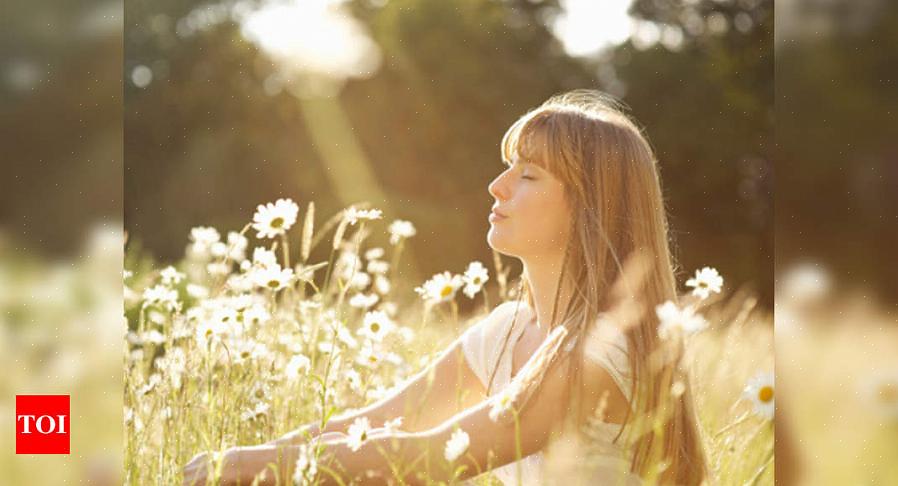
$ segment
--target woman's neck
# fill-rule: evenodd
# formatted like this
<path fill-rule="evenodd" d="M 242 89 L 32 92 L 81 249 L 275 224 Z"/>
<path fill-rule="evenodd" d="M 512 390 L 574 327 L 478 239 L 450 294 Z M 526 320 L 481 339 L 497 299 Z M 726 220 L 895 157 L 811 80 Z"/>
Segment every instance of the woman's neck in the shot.
<path fill-rule="evenodd" d="M 553 305 L 562 267 L 563 254 L 551 256 L 539 256 L 521 260 L 524 267 L 524 277 L 527 281 L 533 297 L 538 327 L 548 330 L 552 322 Z M 556 319 L 560 315 L 570 295 L 569 285 L 565 285 L 559 295 L 556 314 Z"/>

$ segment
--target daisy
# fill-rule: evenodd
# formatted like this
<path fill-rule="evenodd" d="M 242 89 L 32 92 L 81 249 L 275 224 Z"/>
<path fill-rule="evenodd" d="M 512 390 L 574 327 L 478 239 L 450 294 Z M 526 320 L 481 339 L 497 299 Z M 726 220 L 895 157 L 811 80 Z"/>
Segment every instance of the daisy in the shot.
<path fill-rule="evenodd" d="M 197 327 L 195 335 L 198 347 L 202 349 L 205 349 L 209 343 L 220 337 L 226 330 L 220 322 L 213 320 L 203 320 Z"/>
<path fill-rule="evenodd" d="M 191 229 L 189 237 L 191 244 L 188 248 L 188 252 L 190 256 L 200 259 L 208 257 L 210 254 L 212 244 L 220 241 L 220 234 L 214 227 L 195 227 Z"/>
<path fill-rule="evenodd" d="M 294 275 L 292 269 L 283 269 L 278 265 L 267 267 L 254 269 L 251 274 L 253 280 L 257 286 L 271 290 L 276 291 L 283 289 L 291 283 Z"/>
<path fill-rule="evenodd" d="M 411 222 L 403 220 L 394 220 L 390 225 L 388 229 L 390 236 L 390 243 L 393 245 L 397 245 L 400 241 L 413 236 L 416 235 L 416 230 L 414 226 Z"/>
<path fill-rule="evenodd" d="M 257 209 L 253 217 L 252 227 L 257 231 L 257 238 L 273 238 L 286 232 L 295 222 L 299 207 L 290 199 L 279 199 L 274 203 L 269 203 L 265 205 L 258 205 Z"/>
<path fill-rule="evenodd" d="M 377 209 L 363 210 L 356 209 L 354 206 L 347 209 L 345 215 L 348 224 L 354 225 L 359 221 L 382 219 L 382 211 Z"/>
<path fill-rule="evenodd" d="M 707 321 L 701 315 L 695 314 L 694 308 L 690 306 L 681 309 L 671 301 L 668 301 L 656 307 L 656 314 L 661 321 L 658 329 L 659 337 L 666 339 L 670 338 L 673 334 L 677 334 L 681 333 L 686 336 L 694 334 L 706 328 L 708 325 Z"/>
<path fill-rule="evenodd" d="M 389 263 L 381 260 L 370 260 L 367 265 L 367 272 L 374 274 L 381 275 L 386 274 L 389 270 Z"/>
<path fill-rule="evenodd" d="M 484 283 L 489 279 L 488 272 L 481 262 L 477 261 L 473 261 L 468 266 L 463 276 L 465 286 L 463 291 L 469 298 L 473 298 L 481 289 Z"/>
<path fill-rule="evenodd" d="M 463 285 L 464 281 L 461 275 L 453 275 L 447 271 L 440 274 L 436 274 L 421 286 L 414 289 L 426 301 L 434 304 L 449 301 L 453 299 L 457 290 Z"/>
<path fill-rule="evenodd" d="M 228 233 L 227 242 L 228 252 L 227 254 L 230 259 L 239 263 L 245 261 L 245 252 L 248 246 L 248 240 L 246 237 L 239 233 L 232 231 Z"/>
<path fill-rule="evenodd" d="M 191 297 L 198 300 L 207 298 L 209 295 L 209 290 L 205 287 L 199 284 L 189 283 L 186 288 L 187 294 Z"/>
<path fill-rule="evenodd" d="M 299 486 L 306 486 L 312 484 L 317 474 L 317 459 L 315 455 L 314 449 L 307 444 L 301 444 L 298 448 L 298 456 L 295 464 L 295 468 L 293 476 L 293 484 Z"/>
<path fill-rule="evenodd" d="M 389 420 L 384 423 L 383 429 L 388 432 L 394 432 L 398 430 L 401 426 L 403 421 L 403 417 L 402 416 Z"/>
<path fill-rule="evenodd" d="M 351 424 L 348 430 L 348 439 L 347 444 L 353 452 L 358 451 L 362 444 L 368 440 L 371 429 L 370 423 L 368 417 L 359 417 Z"/>
<path fill-rule="evenodd" d="M 277 258 L 274 252 L 268 249 L 261 247 L 256 247 L 253 252 L 253 266 L 260 268 L 264 268 L 278 265 Z"/>
<path fill-rule="evenodd" d="M 311 362 L 309 358 L 301 354 L 297 354 L 292 357 L 285 367 L 285 375 L 291 379 L 295 379 L 299 377 L 300 372 L 308 372 L 311 366 Z"/>
<path fill-rule="evenodd" d="M 518 381 L 513 381 L 507 385 L 495 396 L 489 414 L 489 418 L 494 422 L 498 421 L 498 419 L 512 409 L 518 394 L 520 390 Z"/>
<path fill-rule="evenodd" d="M 368 294 L 358 293 L 353 296 L 349 301 L 349 305 L 352 307 L 357 308 L 367 309 L 373 306 L 377 303 L 379 299 L 378 295 L 374 293 Z"/>
<path fill-rule="evenodd" d="M 377 292 L 382 295 L 385 295 L 389 293 L 391 289 L 391 284 L 389 280 L 385 277 L 381 275 L 376 275 L 374 282 L 374 287 Z"/>
<path fill-rule="evenodd" d="M 701 298 L 705 299 L 709 296 L 711 292 L 720 293 L 723 283 L 723 279 L 715 268 L 705 266 L 696 272 L 695 277 L 687 280 L 686 285 L 694 288 L 692 294 Z"/>
<path fill-rule="evenodd" d="M 376 260 L 382 258 L 385 252 L 383 248 L 379 247 L 375 247 L 366 251 L 364 255 L 366 260 Z"/>
<path fill-rule="evenodd" d="M 363 326 L 356 332 L 359 334 L 373 341 L 381 342 L 385 336 L 389 334 L 396 326 L 384 311 L 372 311 L 366 313 L 363 322 Z"/>
<path fill-rule="evenodd" d="M 371 341 L 367 341 L 359 351 L 356 362 L 361 365 L 373 369 L 377 368 L 385 359 L 385 355 L 371 344 Z"/>
<path fill-rule="evenodd" d="M 162 284 L 171 287 L 181 282 L 184 278 L 184 274 L 179 272 L 172 266 L 169 266 L 160 271 L 161 280 Z"/>
<path fill-rule="evenodd" d="M 754 411 L 757 415 L 769 420 L 773 420 L 775 407 L 774 404 L 775 395 L 774 374 L 769 372 L 763 373 L 757 374 L 749 380 L 743 391 L 743 397 L 747 399 L 752 403 Z"/>
<path fill-rule="evenodd" d="M 144 306 L 147 306 L 157 304 L 171 311 L 173 311 L 179 308 L 178 295 L 177 291 L 171 289 L 164 285 L 157 285 L 153 287 L 145 289 L 143 293 Z"/>
<path fill-rule="evenodd" d="M 358 341 L 353 337 L 351 331 L 341 324 L 337 327 L 337 338 L 342 342 L 351 349 L 355 349 L 358 345 Z"/>
<path fill-rule="evenodd" d="M 344 376 L 349 385 L 351 389 L 357 392 L 360 391 L 362 383 L 361 379 L 361 375 L 354 368 L 349 368 L 344 372 Z"/>
<path fill-rule="evenodd" d="M 454 431 L 450 438 L 446 443 L 445 448 L 444 455 L 447 461 L 452 462 L 462 455 L 468 448 L 470 442 L 468 434 L 459 428 Z"/>

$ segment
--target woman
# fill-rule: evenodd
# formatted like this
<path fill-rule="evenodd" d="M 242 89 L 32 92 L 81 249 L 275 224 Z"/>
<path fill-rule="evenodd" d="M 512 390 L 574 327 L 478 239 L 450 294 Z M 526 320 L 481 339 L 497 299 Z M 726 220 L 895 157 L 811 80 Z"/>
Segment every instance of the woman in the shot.
<path fill-rule="evenodd" d="M 502 138 L 502 157 L 508 166 L 488 187 L 494 199 L 487 241 L 494 250 L 521 260 L 524 270 L 519 300 L 502 304 L 460 336 L 438 359 L 394 394 L 358 412 L 331 420 L 323 430 L 311 424 L 267 445 L 229 450 L 224 457 L 223 479 L 246 482 L 272 462 L 288 475 L 308 442 L 327 446 L 318 459 L 319 473 L 325 466 L 362 479 L 363 484 L 384 484 L 398 472 L 409 485 L 422 482 L 416 472 L 425 470 L 431 479 L 447 480 L 464 465 L 456 479 L 467 479 L 489 469 L 507 484 L 545 484 L 543 452 L 555 438 L 578 441 L 590 429 L 593 452 L 588 468 L 589 484 L 630 484 L 651 483 L 697 485 L 707 479 L 706 463 L 694 415 L 688 381 L 679 368 L 680 345 L 658 339 L 656 305 L 678 299 L 656 159 L 639 129 L 612 100 L 594 91 L 580 90 L 556 96 L 517 120 Z M 403 426 L 375 429 L 356 451 L 351 449 L 343 432 L 360 416 L 377 425 L 402 416 Z M 464 454 L 447 463 L 444 446 L 460 428 L 470 439 Z M 203 477 L 208 457 L 202 454 L 188 464 L 184 478 Z M 408 471 L 391 469 L 391 464 L 411 465 Z M 331 484 L 329 474 L 319 474 L 323 484 Z"/>

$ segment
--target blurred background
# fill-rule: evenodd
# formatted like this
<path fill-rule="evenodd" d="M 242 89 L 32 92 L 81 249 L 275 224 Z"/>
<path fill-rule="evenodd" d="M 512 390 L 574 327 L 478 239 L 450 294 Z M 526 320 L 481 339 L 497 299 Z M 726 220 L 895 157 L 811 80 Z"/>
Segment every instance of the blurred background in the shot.
<path fill-rule="evenodd" d="M 133 0 L 126 3 L 124 58 L 125 225 L 132 248 L 169 263 L 182 257 L 190 228 L 201 225 L 240 231 L 259 203 L 290 196 L 302 206 L 313 200 L 320 220 L 363 200 L 384 211 L 386 220 L 400 218 L 414 222 L 419 234 L 409 242 L 406 276 L 417 284 L 440 270 L 460 272 L 470 260 L 492 261 L 485 239 L 491 200 L 486 185 L 503 170 L 498 148 L 502 135 L 517 118 L 553 94 L 575 88 L 599 88 L 621 98 L 644 127 L 659 156 L 682 277 L 703 265 L 714 265 L 733 283 L 759 293 L 767 306 L 773 303 L 773 1 L 761 0 L 669 2 L 617 0 L 593 1 L 470 0 L 450 2 L 351 0 L 198 2 Z M 387 235 L 375 234 L 375 244 Z"/>
<path fill-rule="evenodd" d="M 122 412 L 123 289 L 122 284 L 122 111 L 121 76 L 123 7 L 118 1 L 96 0 L 72 2 L 53 0 L 40 2 L 4 1 L 0 18 L 0 133 L 3 150 L 0 178 L 0 369 L 0 485 L 90 484 L 97 485 L 120 485 L 123 435 Z M 16 394 L 70 394 L 71 455 L 15 455 L 15 398 Z"/>

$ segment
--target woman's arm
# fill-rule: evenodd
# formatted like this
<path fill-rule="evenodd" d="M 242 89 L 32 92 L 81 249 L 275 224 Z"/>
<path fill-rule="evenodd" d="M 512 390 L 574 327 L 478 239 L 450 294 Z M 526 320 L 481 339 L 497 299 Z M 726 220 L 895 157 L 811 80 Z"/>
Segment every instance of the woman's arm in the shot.
<path fill-rule="evenodd" d="M 354 452 L 344 437 L 327 434 L 311 442 L 325 444 L 325 448 L 317 460 L 318 477 L 322 485 L 340 484 L 327 471 L 332 471 L 342 479 L 361 478 L 365 484 L 389 484 L 398 477 L 408 485 L 427 484 L 428 480 L 447 481 L 453 478 L 463 480 L 477 475 L 486 470 L 504 465 L 543 449 L 547 444 L 553 432 L 558 431 L 568 410 L 567 368 L 565 359 L 550 367 L 526 408 L 520 413 L 516 422 L 494 422 L 489 415 L 500 394 L 454 416 L 437 427 L 422 432 L 376 431 Z M 280 478 L 292 478 L 297 458 L 301 451 L 300 446 L 280 446 L 263 445 L 230 449 L 223 458 L 222 484 L 243 484 L 251 482 L 261 471 L 275 467 Z M 445 457 L 446 443 L 458 428 L 469 434 L 469 446 L 462 456 L 450 463 Z M 275 474 L 269 474 L 259 484 L 276 484 Z M 204 470 L 191 463 L 185 472 L 185 479 L 189 473 Z M 464 468 L 459 475 L 453 475 L 460 465 Z"/>
<path fill-rule="evenodd" d="M 294 445 L 302 443 L 319 434 L 329 432 L 345 432 L 355 419 L 366 416 L 373 427 L 381 427 L 386 421 L 403 416 L 402 429 L 413 432 L 426 430 L 440 424 L 454 414 L 478 403 L 485 398 L 485 390 L 482 384 L 466 363 L 461 346 L 462 337 L 458 337 L 439 358 L 388 396 L 360 410 L 338 416 L 330 419 L 322 430 L 317 422 L 308 424 L 266 444 L 273 445 Z"/>
<path fill-rule="evenodd" d="M 454 479 L 463 480 L 477 475 L 486 470 L 504 465 L 539 451 L 547 445 L 553 433 L 559 431 L 568 410 L 567 358 L 551 366 L 527 406 L 518 417 L 517 424 L 494 422 L 489 416 L 497 396 L 459 414 L 435 428 L 417 433 L 393 433 L 373 438 L 363 444 L 357 451 L 352 451 L 343 441 L 325 442 L 328 446 L 318 461 L 320 471 L 322 465 L 334 470 L 345 472 L 348 477 L 365 477 L 365 484 L 385 484 L 396 475 L 390 464 L 404 464 L 408 470 L 400 471 L 402 480 L 411 485 L 427 483 L 416 473 L 422 471 L 432 480 L 450 481 L 457 466 L 464 466 L 464 471 Z M 468 434 L 470 443 L 464 454 L 451 464 L 444 458 L 446 443 L 458 427 Z M 321 474 L 322 484 L 338 484 L 326 474 Z"/>

